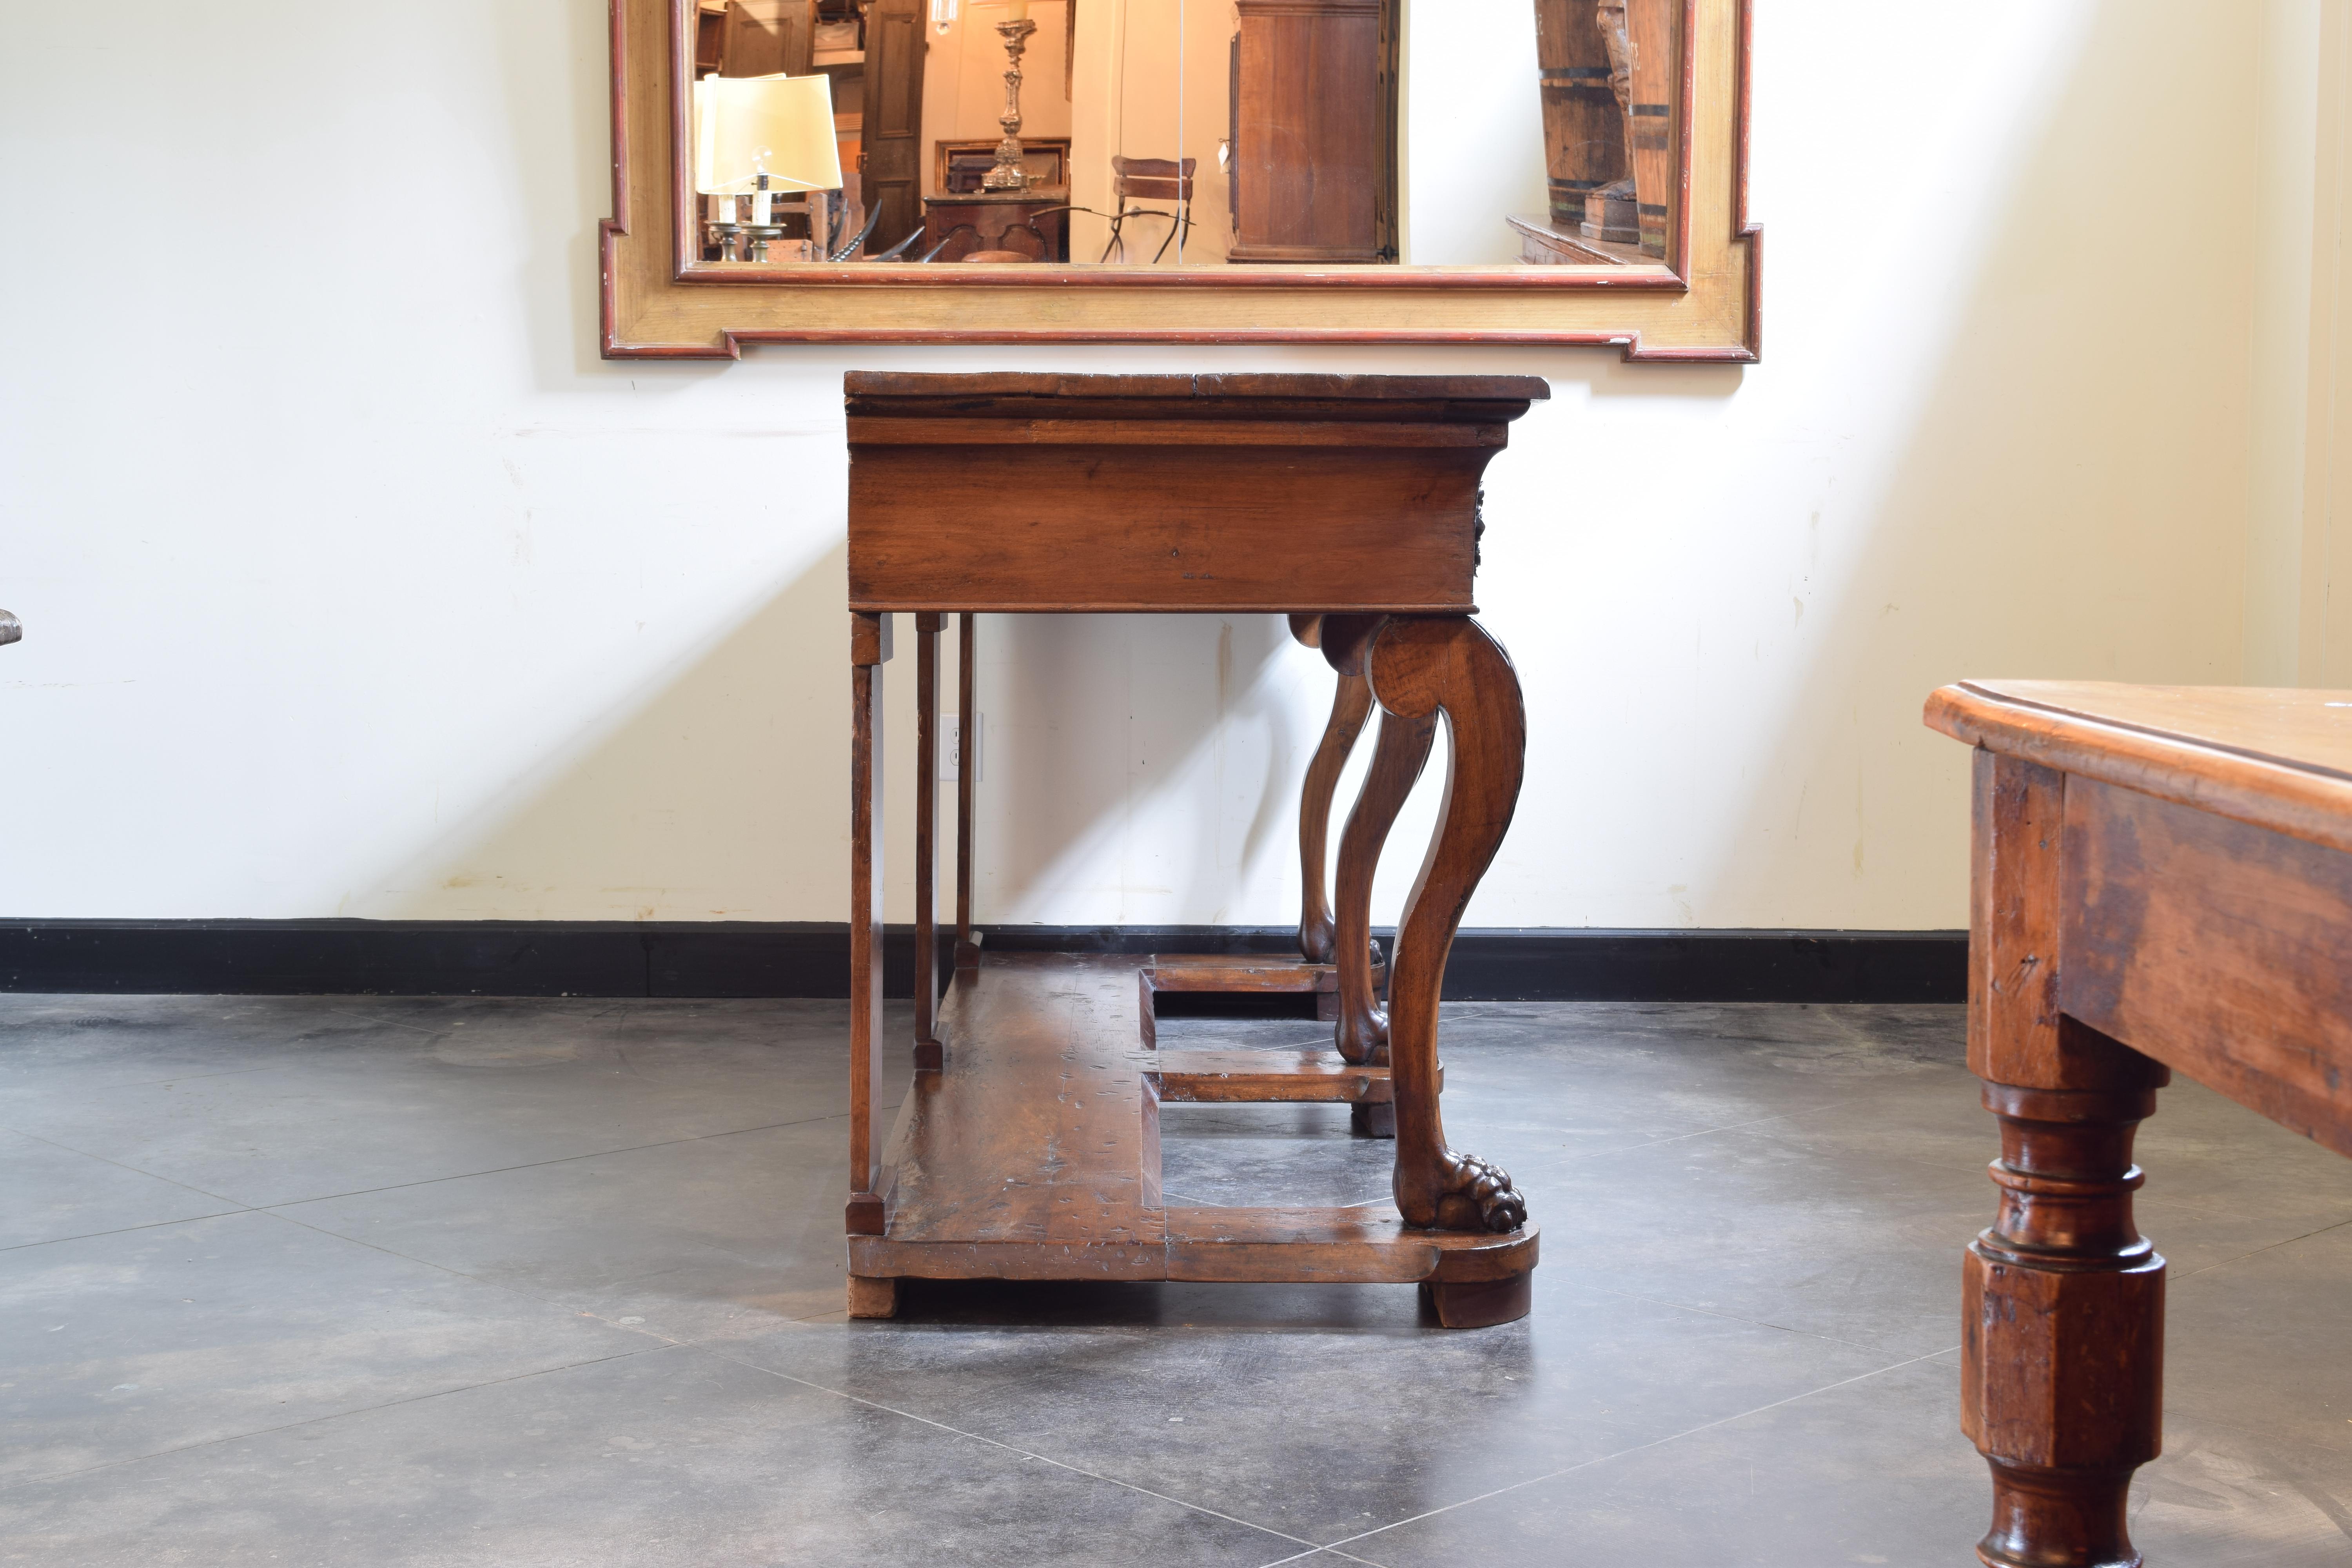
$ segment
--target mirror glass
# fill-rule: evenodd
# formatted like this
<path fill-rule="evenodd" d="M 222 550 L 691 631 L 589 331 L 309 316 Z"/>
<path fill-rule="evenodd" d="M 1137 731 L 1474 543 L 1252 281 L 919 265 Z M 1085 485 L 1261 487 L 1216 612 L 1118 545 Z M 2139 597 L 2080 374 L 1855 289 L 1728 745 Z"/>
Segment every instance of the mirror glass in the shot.
<path fill-rule="evenodd" d="M 823 263 L 1202 268 L 1230 266 L 1664 268 L 1674 227 L 1683 70 L 1679 0 L 676 0 L 698 80 L 687 119 L 703 261 L 777 268 Z"/>

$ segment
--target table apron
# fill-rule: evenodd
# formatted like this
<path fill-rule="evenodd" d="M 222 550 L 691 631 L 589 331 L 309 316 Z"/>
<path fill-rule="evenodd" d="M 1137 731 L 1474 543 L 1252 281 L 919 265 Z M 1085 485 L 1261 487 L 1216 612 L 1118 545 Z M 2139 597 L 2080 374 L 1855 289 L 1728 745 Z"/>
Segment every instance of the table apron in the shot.
<path fill-rule="evenodd" d="M 2352 855 L 2076 774 L 2065 783 L 2058 988 L 2059 1010 L 2341 1153 L 2352 1154 Z"/>

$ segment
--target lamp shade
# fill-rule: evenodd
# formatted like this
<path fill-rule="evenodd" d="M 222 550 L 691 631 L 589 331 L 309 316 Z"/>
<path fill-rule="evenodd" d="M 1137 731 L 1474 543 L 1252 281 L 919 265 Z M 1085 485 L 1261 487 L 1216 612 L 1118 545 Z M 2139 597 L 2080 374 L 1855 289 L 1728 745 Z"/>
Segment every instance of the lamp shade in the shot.
<path fill-rule="evenodd" d="M 696 135 L 695 185 L 698 194 L 740 195 L 756 190 L 760 174 L 769 175 L 769 189 L 780 191 L 838 190 L 843 184 L 834 120 L 830 79 L 822 74 L 801 77 L 779 75 L 742 78 L 706 77 L 694 83 L 693 106 Z"/>

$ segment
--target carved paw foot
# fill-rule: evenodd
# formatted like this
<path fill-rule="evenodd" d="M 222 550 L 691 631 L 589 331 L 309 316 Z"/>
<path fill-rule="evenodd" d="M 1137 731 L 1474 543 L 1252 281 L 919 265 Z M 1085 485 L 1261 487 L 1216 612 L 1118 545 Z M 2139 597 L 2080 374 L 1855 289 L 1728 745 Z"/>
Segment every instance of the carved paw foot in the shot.
<path fill-rule="evenodd" d="M 1507 1233 L 1522 1229 L 1526 1221 L 1525 1197 L 1513 1188 L 1507 1172 L 1475 1157 L 1447 1150 L 1443 1157 L 1445 1173 L 1438 1202 L 1438 1228 Z"/>

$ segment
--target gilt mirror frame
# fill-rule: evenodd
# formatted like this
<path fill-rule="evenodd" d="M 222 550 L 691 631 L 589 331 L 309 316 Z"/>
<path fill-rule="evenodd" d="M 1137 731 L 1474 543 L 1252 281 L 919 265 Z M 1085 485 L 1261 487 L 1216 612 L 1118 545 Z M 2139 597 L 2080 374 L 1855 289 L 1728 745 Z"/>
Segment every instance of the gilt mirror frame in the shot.
<path fill-rule="evenodd" d="M 784 266 L 703 261 L 692 247 L 696 218 L 688 174 L 687 97 L 695 0 L 611 0 L 613 208 L 601 228 L 602 353 L 605 358 L 732 359 L 756 342 L 1018 343 L 1033 342 L 1611 345 L 1631 363 L 1752 363 L 1760 357 L 1761 228 L 1747 216 L 1751 0 L 1682 0 L 1681 98 L 1675 128 L 1681 188 L 1664 267 L 1592 267 L 1365 265 L 1344 267 L 1232 265 L 1187 268 L 1035 264 L 1015 268 L 805 262 Z"/>

